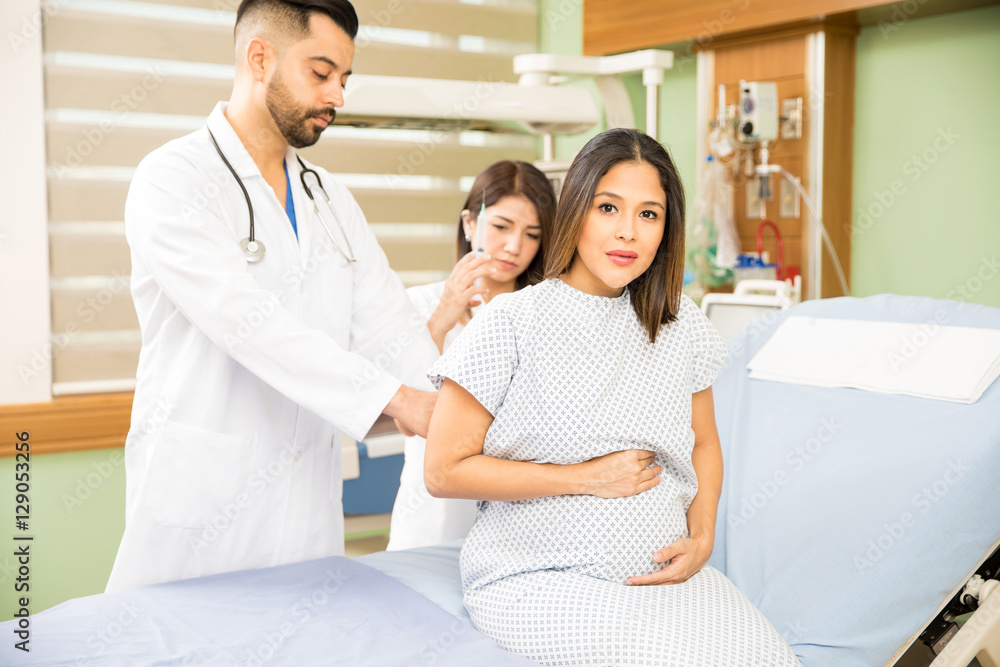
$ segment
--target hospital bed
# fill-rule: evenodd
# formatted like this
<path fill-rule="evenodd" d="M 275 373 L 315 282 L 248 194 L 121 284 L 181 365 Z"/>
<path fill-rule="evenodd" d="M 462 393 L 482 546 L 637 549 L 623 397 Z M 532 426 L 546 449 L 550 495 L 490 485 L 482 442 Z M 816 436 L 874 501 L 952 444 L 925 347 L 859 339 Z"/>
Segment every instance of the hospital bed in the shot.
<path fill-rule="evenodd" d="M 726 573 L 789 642 L 805 667 L 911 665 L 900 657 L 928 627 L 935 638 L 942 636 L 940 612 L 956 615 L 964 611 L 955 599 L 977 568 L 996 579 L 1000 557 L 987 561 L 1000 539 L 1000 382 L 995 382 L 971 405 L 841 388 L 824 388 L 749 379 L 746 366 L 788 316 L 925 323 L 944 312 L 950 325 L 1000 329 L 1000 310 L 931 299 L 884 295 L 876 297 L 807 301 L 748 324 L 727 341 L 730 353 L 713 390 L 726 471 L 712 565 Z M 421 549 L 373 554 L 356 559 L 332 558 L 262 570 L 227 574 L 72 600 L 30 618 L 31 654 L 13 649 L 17 620 L 0 624 L 0 664 L 163 665 L 182 664 L 527 665 L 475 631 L 462 604 L 458 564 L 459 542 Z M 1000 618 L 1000 594 L 995 594 L 972 616 L 934 665 L 967 665 L 980 646 L 994 641 L 992 657 L 980 652 L 981 665 L 996 665 Z"/>
<path fill-rule="evenodd" d="M 346 667 L 431 665 L 454 667 L 484 666 L 511 667 L 532 664 L 506 651 L 462 621 L 402 583 L 362 563 L 340 556 L 295 564 L 212 576 L 75 599 L 29 618 L 21 627 L 18 619 L 0 624 L 0 665 L 162 667 L 176 665 L 206 665 L 258 667 L 262 665 L 341 665 Z M 15 643 L 27 639 L 30 653 L 17 649 Z"/>
<path fill-rule="evenodd" d="M 726 573 L 784 635 L 806 666 L 893 665 L 995 549 L 1000 536 L 1000 382 L 995 382 L 971 405 L 845 388 L 828 388 L 750 379 L 746 367 L 789 316 L 915 323 L 946 322 L 949 326 L 1000 329 L 1000 309 L 925 298 L 882 295 L 806 302 L 755 320 L 727 341 L 730 354 L 713 388 L 726 477 L 720 504 L 715 549 L 710 563 Z M 995 622 L 1000 614 L 984 609 Z"/>

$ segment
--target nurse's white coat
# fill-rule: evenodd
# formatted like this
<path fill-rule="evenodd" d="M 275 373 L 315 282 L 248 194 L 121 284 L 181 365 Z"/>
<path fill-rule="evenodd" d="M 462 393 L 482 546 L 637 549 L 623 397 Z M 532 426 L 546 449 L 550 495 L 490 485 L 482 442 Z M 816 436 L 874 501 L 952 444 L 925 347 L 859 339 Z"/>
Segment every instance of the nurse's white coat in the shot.
<path fill-rule="evenodd" d="M 264 567 L 344 553 L 339 432 L 361 439 L 402 383 L 430 390 L 425 374 L 438 352 L 348 190 L 317 167 L 359 262 L 345 264 L 322 228 L 297 176 L 301 169 L 290 148 L 286 157 L 299 229 L 298 242 L 282 206 L 224 116 L 225 103 L 218 104 L 207 123 L 250 194 L 254 206 L 256 235 L 268 250 L 262 262 L 248 265 L 239 246 L 250 224 L 245 199 L 203 129 L 153 151 L 138 167 L 127 198 L 125 219 L 132 260 L 132 293 L 143 336 L 131 426 L 126 445 L 126 528 L 107 589 L 111 590 L 236 570 Z"/>

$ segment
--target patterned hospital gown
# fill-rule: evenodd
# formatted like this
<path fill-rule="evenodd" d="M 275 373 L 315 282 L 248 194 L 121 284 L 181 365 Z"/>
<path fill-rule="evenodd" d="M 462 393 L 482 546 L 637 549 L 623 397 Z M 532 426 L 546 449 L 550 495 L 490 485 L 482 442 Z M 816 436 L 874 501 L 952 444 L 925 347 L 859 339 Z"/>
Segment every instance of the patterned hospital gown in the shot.
<path fill-rule="evenodd" d="M 678 321 L 661 327 L 656 343 L 651 345 L 633 310 L 627 288 L 619 298 L 592 296 L 554 279 L 537 285 L 495 298 L 470 324 L 428 374 L 438 387 L 448 377 L 469 391 L 495 417 L 484 441 L 484 454 L 510 460 L 571 464 L 622 449 L 650 449 L 664 468 L 660 485 L 630 498 L 606 499 L 585 495 L 559 496 L 512 502 L 483 501 L 460 557 L 466 605 L 477 628 L 508 649 L 545 665 L 646 665 L 776 667 L 799 664 L 791 650 L 765 618 L 723 575 L 708 565 L 682 585 L 625 586 L 627 577 L 654 572 L 663 566 L 651 560 L 654 552 L 687 535 L 686 512 L 698 488 L 692 461 L 691 394 L 710 386 L 720 368 L 725 349 L 719 334 L 691 300 L 683 295 Z"/>

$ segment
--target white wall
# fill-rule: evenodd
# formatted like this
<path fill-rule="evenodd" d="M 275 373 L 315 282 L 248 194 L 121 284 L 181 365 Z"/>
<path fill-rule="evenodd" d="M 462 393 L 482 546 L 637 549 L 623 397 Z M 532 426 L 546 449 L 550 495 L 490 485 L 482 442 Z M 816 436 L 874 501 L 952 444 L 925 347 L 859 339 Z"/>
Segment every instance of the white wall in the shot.
<path fill-rule="evenodd" d="M 0 87 L 4 99 L 0 107 L 0 314 L 0 404 L 43 402 L 51 400 L 51 368 L 49 274 L 44 141 L 44 111 L 41 28 L 44 12 L 60 11 L 57 0 L 30 0 L 1 0 L 0 9 Z"/>

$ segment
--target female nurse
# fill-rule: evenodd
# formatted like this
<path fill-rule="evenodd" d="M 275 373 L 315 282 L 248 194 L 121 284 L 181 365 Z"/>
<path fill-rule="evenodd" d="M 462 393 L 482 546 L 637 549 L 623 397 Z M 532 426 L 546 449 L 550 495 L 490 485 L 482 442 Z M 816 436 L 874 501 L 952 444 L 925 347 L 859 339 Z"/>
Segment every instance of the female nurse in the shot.
<path fill-rule="evenodd" d="M 456 254 L 459 259 L 447 280 L 409 288 L 407 294 L 424 319 L 440 353 L 447 348 L 481 307 L 497 295 L 514 291 L 542 280 L 544 247 L 555 213 L 555 195 L 549 182 L 542 172 L 527 162 L 506 160 L 495 163 L 482 172 L 473 183 L 458 220 Z M 427 492 L 423 476 L 425 439 L 416 436 L 406 438 L 404 468 L 392 515 L 388 550 L 394 550 L 431 545 L 466 537 L 476 515 L 476 500 L 432 498 Z M 485 257 L 477 258 L 471 245 L 481 225 L 487 225 Z"/>

